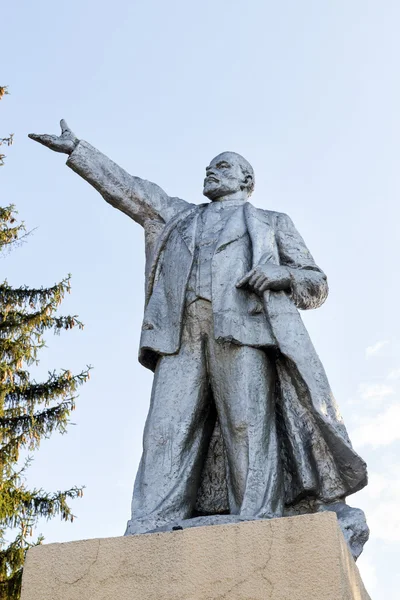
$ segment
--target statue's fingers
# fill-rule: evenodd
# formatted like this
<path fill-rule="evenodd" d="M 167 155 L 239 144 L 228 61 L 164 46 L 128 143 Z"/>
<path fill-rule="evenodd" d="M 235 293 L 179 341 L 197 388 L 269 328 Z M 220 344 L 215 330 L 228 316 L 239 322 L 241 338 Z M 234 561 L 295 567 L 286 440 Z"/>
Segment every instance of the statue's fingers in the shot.
<path fill-rule="evenodd" d="M 241 287 L 247 284 L 252 276 L 255 270 L 256 269 L 253 269 L 250 271 L 242 278 L 236 283 L 236 287 Z"/>
<path fill-rule="evenodd" d="M 260 275 L 256 272 L 250 277 L 249 282 L 248 282 L 250 286 L 255 286 L 260 277 Z"/>
<path fill-rule="evenodd" d="M 260 275 L 255 277 L 253 284 L 256 288 L 258 288 L 264 283 L 267 281 L 266 276 L 262 274 Z"/>
<path fill-rule="evenodd" d="M 71 132 L 71 130 L 68 125 L 65 119 L 61 119 L 60 124 L 62 134 L 69 132 Z"/>
<path fill-rule="evenodd" d="M 262 293 L 269 289 L 270 287 L 270 282 L 267 280 L 260 286 L 258 291 L 261 293 Z"/>
<path fill-rule="evenodd" d="M 33 134 L 28 134 L 28 137 L 46 146 L 52 145 L 57 139 L 57 136 L 45 134 L 35 134 L 31 133 Z"/>
<path fill-rule="evenodd" d="M 238 288 L 242 287 L 248 283 L 250 276 L 248 275 L 246 275 L 236 283 L 236 287 Z"/>

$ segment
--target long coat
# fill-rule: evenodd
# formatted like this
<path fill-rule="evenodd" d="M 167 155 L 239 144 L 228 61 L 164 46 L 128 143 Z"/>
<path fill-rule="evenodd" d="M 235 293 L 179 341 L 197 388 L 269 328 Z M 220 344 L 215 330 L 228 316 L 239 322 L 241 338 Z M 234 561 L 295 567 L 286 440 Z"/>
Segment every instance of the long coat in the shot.
<path fill-rule="evenodd" d="M 328 291 L 326 277 L 315 263 L 307 247 L 288 216 L 282 213 L 258 209 L 247 202 L 235 210 L 220 235 L 212 262 L 212 305 L 214 320 L 214 335 L 218 340 L 259 347 L 274 345 L 278 378 L 278 418 L 285 478 L 286 504 L 291 505 L 304 498 L 328 502 L 342 498 L 361 489 L 367 482 L 366 464 L 353 450 L 324 370 L 297 309 L 317 308 L 325 301 Z M 186 289 L 193 261 L 197 220 L 205 205 L 194 205 L 177 198 L 172 198 L 156 185 L 130 175 L 86 142 L 80 142 L 66 163 L 96 188 L 110 204 L 123 211 L 144 227 L 146 246 L 146 300 L 138 360 L 153 371 L 159 356 L 178 353 L 184 315 Z M 288 267 L 292 280 L 291 293 L 267 291 L 261 298 L 248 290 L 236 288 L 236 284 L 255 264 L 280 264 Z"/>

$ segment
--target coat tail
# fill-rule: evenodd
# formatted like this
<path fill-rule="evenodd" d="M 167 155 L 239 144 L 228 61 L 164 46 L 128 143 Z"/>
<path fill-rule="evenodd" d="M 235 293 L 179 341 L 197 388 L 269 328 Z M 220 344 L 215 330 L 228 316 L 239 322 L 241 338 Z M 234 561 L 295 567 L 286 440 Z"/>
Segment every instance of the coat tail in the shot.
<path fill-rule="evenodd" d="M 279 386 L 279 420 L 284 442 L 283 451 L 286 485 L 286 503 L 290 504 L 302 497 L 311 496 L 323 502 L 331 502 L 347 496 L 360 490 L 367 484 L 367 471 L 365 462 L 353 449 L 322 364 L 316 352 L 298 311 L 288 296 L 283 291 L 278 293 L 266 293 L 264 299 L 265 307 L 280 353 L 277 363 Z"/>

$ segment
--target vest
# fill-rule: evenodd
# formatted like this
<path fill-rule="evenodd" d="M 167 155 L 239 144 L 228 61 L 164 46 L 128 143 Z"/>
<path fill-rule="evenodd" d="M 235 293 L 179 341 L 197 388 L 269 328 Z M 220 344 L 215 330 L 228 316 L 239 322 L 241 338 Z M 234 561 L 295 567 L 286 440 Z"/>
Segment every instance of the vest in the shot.
<path fill-rule="evenodd" d="M 196 235 L 196 240 L 193 264 L 189 278 L 186 296 L 186 303 L 190 304 L 199 298 L 207 300 L 211 302 L 212 298 L 212 261 L 219 237 L 229 218 L 239 205 L 244 204 L 240 201 L 234 200 L 223 200 L 212 202 L 204 207 L 198 220 Z"/>

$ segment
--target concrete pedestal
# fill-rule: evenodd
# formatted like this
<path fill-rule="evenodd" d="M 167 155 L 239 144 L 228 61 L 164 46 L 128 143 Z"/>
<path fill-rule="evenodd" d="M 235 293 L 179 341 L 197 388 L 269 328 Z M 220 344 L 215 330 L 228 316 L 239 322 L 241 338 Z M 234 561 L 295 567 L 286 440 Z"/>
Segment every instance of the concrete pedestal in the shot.
<path fill-rule="evenodd" d="M 360 578 L 358 570 L 345 542 L 334 513 L 318 514 L 236 524 L 194 528 L 179 531 L 115 538 L 96 539 L 59 544 L 44 545 L 29 550 L 23 575 L 22 600 L 277 600 L 370 600 Z"/>

